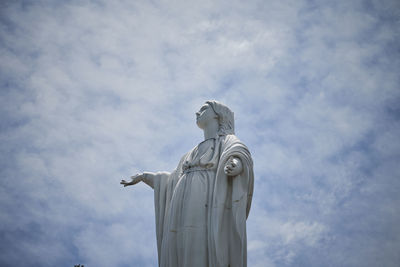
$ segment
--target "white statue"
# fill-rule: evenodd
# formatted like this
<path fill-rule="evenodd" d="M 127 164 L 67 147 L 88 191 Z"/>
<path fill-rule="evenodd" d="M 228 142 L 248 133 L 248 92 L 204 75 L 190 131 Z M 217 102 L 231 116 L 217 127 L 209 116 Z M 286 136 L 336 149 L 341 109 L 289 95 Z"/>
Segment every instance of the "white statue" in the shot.
<path fill-rule="evenodd" d="M 207 101 L 196 114 L 197 124 L 204 132 L 204 140 L 182 157 L 181 161 L 173 172 L 160 172 L 156 173 L 146 172 L 131 177 L 132 182 L 120 181 L 125 187 L 143 181 L 154 189 L 154 195 L 159 267 L 243 267 L 247 266 L 246 220 L 250 209 L 253 190 L 253 165 L 250 153 L 247 148 L 234 134 L 234 116 L 232 111 L 226 106 L 216 101 Z"/>

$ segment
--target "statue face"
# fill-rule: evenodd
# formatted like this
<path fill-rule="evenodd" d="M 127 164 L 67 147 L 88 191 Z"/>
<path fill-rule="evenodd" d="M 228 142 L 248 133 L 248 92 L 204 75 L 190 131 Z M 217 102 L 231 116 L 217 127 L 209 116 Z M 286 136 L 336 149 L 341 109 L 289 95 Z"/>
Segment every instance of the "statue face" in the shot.
<path fill-rule="evenodd" d="M 215 120 L 217 119 L 217 115 L 208 103 L 207 105 L 207 103 L 203 105 L 197 113 L 196 111 L 196 122 L 199 128 L 204 129 L 210 121 Z"/>

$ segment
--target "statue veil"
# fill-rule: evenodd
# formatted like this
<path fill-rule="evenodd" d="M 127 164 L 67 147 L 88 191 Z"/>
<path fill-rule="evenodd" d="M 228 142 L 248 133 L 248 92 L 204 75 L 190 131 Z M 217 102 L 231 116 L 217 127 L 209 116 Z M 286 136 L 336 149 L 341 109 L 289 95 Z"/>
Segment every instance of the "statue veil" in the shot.
<path fill-rule="evenodd" d="M 214 111 L 218 116 L 219 124 L 219 128 L 218 135 L 226 135 L 233 134 L 235 133 L 234 126 L 234 112 L 231 111 L 228 107 L 223 104 L 219 102 L 214 100 L 206 101 L 206 103 L 210 105 Z"/>

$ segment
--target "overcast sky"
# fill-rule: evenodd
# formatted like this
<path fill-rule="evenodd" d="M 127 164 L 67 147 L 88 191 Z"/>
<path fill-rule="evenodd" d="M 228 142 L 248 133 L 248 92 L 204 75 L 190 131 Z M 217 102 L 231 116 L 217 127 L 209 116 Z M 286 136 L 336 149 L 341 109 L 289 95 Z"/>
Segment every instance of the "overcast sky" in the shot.
<path fill-rule="evenodd" d="M 248 222 L 248 267 L 319 266 L 400 266 L 400 2 L 395 0 L 363 1 L 356 0 L 330 1 L 317 0 L 211 1 L 9 1 L 3 0 L 0 6 L 0 266 L 71 266 L 82 263 L 89 267 L 157 266 L 157 258 L 152 189 L 143 184 L 126 188 L 121 188 L 120 180 L 142 171 L 174 170 L 181 156 L 202 140 L 202 133 L 195 124 L 195 113 L 207 99 L 217 99 L 235 111 L 237 136 L 250 148 L 255 166 L 255 189 L 252 208 Z"/>

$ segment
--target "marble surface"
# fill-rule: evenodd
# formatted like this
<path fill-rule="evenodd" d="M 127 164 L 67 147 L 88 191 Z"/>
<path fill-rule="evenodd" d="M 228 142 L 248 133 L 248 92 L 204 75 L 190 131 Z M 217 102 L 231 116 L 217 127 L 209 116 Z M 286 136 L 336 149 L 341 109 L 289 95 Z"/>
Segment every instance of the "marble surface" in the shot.
<path fill-rule="evenodd" d="M 157 242 L 159 266 L 166 267 L 217 267 L 221 266 L 242 267 L 247 266 L 246 220 L 250 210 L 254 182 L 252 158 L 247 148 L 234 134 L 234 113 L 225 105 L 216 101 L 206 101 L 196 114 L 196 122 L 198 126 L 204 133 L 204 140 L 183 156 L 176 169 L 171 172 L 145 172 L 132 176 L 130 181 L 121 180 L 121 184 L 125 187 L 136 184 L 142 181 L 154 189 L 154 196 L 156 219 Z"/>

